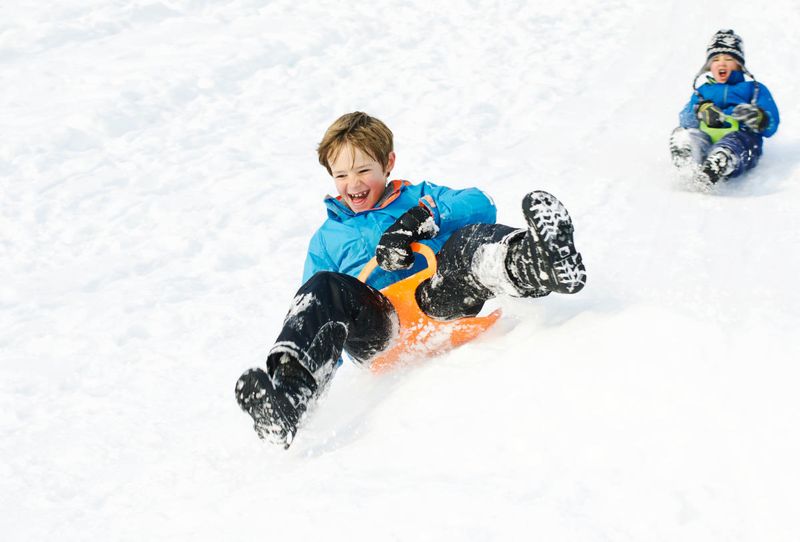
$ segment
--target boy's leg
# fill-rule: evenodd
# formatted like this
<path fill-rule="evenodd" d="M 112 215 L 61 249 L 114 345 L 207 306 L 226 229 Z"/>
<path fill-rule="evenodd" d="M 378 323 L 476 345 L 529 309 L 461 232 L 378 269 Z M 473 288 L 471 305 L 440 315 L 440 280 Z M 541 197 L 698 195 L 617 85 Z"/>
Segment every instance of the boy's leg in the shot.
<path fill-rule="evenodd" d="M 504 265 L 503 258 L 508 249 L 508 238 L 525 231 L 498 224 L 473 224 L 461 228 L 452 234 L 437 255 L 437 271 L 434 276 L 421 283 L 416 292 L 417 302 L 422 310 L 431 317 L 442 320 L 448 320 L 477 315 L 486 301 L 502 293 L 520 296 L 524 294 L 512 284 Z M 494 274 L 499 276 L 493 283 L 479 278 L 484 253 L 491 248 L 497 253 L 496 257 L 486 258 L 487 262 L 485 266 L 493 262 L 499 267 Z"/>
<path fill-rule="evenodd" d="M 669 146 L 672 160 L 674 165 L 679 168 L 684 168 L 694 165 L 698 165 L 702 163 L 705 158 L 712 143 L 709 135 L 696 128 L 687 128 L 677 127 L 673 131 L 670 137 Z"/>
<path fill-rule="evenodd" d="M 752 132 L 738 131 L 726 135 L 710 148 L 706 159 L 703 164 L 699 177 L 703 180 L 713 184 L 719 181 L 739 176 L 746 171 L 755 167 L 762 153 L 763 137 Z"/>
<path fill-rule="evenodd" d="M 523 213 L 528 223 L 528 229 L 516 229 L 501 225 L 476 224 L 464 227 L 452 235 L 437 256 L 437 273 L 430 279 L 422 283 L 417 291 L 417 300 L 423 310 L 432 317 L 444 320 L 477 315 L 486 300 L 502 294 L 520 297 L 541 297 L 553 291 L 561 293 L 576 293 L 585 286 L 586 275 L 581 256 L 574 247 L 572 221 L 566 209 L 559 200 L 546 192 L 538 191 L 528 194 L 523 201 Z"/>
<path fill-rule="evenodd" d="M 316 274 L 298 290 L 278 338 L 268 354 L 265 371 L 257 368 L 246 371 L 236 383 L 236 396 L 241 408 L 253 417 L 258 435 L 288 447 L 293 439 L 299 420 L 310 404 L 321 392 L 332 378 L 344 348 L 355 360 L 366 361 L 387 347 L 396 333 L 397 317 L 391 304 L 379 291 L 346 274 L 322 272 Z"/>

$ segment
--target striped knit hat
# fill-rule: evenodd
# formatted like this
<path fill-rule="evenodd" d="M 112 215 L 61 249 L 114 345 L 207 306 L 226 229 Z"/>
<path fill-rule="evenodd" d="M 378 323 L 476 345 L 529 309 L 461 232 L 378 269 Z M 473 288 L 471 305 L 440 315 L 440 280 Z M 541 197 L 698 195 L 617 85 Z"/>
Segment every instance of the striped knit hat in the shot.
<path fill-rule="evenodd" d="M 743 41 L 733 30 L 727 29 L 721 29 L 714 34 L 706 50 L 707 55 L 706 66 L 709 66 L 712 58 L 719 54 L 726 54 L 732 56 L 743 68 L 745 64 Z"/>

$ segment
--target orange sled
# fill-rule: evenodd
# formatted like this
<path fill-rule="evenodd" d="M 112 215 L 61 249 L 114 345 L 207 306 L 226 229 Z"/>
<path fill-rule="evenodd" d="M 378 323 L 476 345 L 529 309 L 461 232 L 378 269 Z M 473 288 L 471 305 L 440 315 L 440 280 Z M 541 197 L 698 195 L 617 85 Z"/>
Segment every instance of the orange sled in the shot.
<path fill-rule="evenodd" d="M 391 301 L 399 317 L 400 325 L 399 335 L 391 347 L 374 358 L 369 366 L 373 372 L 382 372 L 402 362 L 440 354 L 472 340 L 490 328 L 501 316 L 500 308 L 485 316 L 470 317 L 449 321 L 440 321 L 432 319 L 422 312 L 415 299 L 415 292 L 418 285 L 436 272 L 436 256 L 428 246 L 418 243 L 412 243 L 411 249 L 425 257 L 428 267 L 420 272 L 388 286 L 380 291 Z M 372 258 L 360 272 L 358 279 L 365 282 L 377 265 L 376 259 Z"/>

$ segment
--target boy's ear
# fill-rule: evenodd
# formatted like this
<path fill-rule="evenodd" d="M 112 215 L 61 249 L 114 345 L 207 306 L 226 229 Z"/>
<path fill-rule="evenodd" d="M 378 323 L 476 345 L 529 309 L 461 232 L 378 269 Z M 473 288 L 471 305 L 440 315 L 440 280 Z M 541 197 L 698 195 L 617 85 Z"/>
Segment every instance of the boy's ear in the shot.
<path fill-rule="evenodd" d="M 387 177 L 388 177 L 394 167 L 396 158 L 396 155 L 394 151 L 391 151 L 388 156 L 387 164 L 385 168 Z"/>

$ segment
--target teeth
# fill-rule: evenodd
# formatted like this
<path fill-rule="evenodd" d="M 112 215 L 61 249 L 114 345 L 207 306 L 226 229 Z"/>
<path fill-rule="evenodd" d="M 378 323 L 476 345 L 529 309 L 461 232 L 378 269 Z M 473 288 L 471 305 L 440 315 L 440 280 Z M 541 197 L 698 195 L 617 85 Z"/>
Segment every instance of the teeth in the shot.
<path fill-rule="evenodd" d="M 363 192 L 362 192 L 354 194 L 350 194 L 351 199 L 359 199 L 364 198 L 367 196 L 369 191 L 365 191 Z"/>

